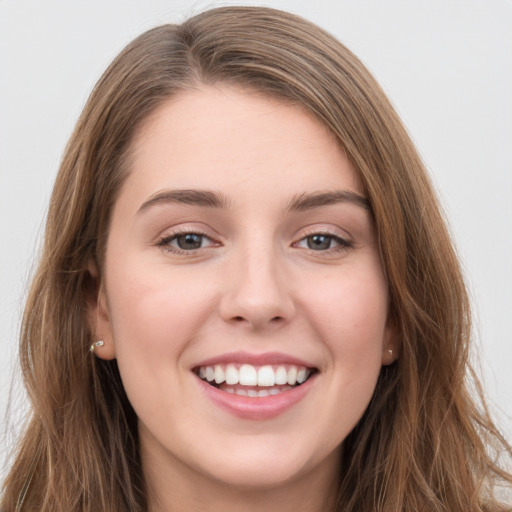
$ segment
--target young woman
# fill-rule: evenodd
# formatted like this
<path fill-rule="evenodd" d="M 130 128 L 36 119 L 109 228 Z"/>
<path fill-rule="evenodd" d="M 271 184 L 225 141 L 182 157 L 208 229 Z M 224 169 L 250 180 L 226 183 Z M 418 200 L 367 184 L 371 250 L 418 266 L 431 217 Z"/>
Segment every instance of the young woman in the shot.
<path fill-rule="evenodd" d="M 20 356 L 33 411 L 2 493 L 1 511 L 243 511 L 507 511 L 495 487 L 510 488 L 512 477 L 505 469 L 512 451 L 489 418 L 479 386 L 468 364 L 470 313 L 459 266 L 425 170 L 398 117 L 372 76 L 344 46 L 315 26 L 295 16 L 268 8 L 233 7 L 210 10 L 179 25 L 160 26 L 140 36 L 115 59 L 92 93 L 67 148 L 50 205 L 43 256 L 25 309 Z"/>

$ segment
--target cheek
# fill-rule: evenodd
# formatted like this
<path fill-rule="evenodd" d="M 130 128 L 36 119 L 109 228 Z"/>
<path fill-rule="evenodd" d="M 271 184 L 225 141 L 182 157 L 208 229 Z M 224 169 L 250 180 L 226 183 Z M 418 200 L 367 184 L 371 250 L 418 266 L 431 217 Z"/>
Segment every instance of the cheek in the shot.
<path fill-rule="evenodd" d="M 307 286 L 303 280 L 298 283 L 300 288 L 309 290 L 308 294 L 302 294 L 301 299 L 303 316 L 308 319 L 308 323 L 302 325 L 306 329 L 313 329 L 311 335 L 320 342 L 328 355 L 325 359 L 325 367 L 321 368 L 322 380 L 322 409 L 314 412 L 317 423 L 325 426 L 331 449 L 340 444 L 355 426 L 364 413 L 373 395 L 381 368 L 383 346 L 388 335 L 387 325 L 388 297 L 387 287 L 379 265 L 361 261 L 364 265 L 359 262 L 331 270 L 322 277 L 315 275 L 315 287 Z M 325 447 L 319 439 L 319 452 Z"/>
<path fill-rule="evenodd" d="M 128 276 L 119 271 L 113 273 L 111 282 L 116 284 L 109 289 L 111 300 L 108 305 L 117 357 L 122 361 L 128 358 L 137 358 L 138 364 L 148 360 L 165 361 L 172 355 L 174 361 L 188 343 L 194 339 L 195 334 L 209 313 L 208 306 L 214 299 L 204 287 L 200 294 L 191 280 L 176 273 L 171 275 L 168 269 L 164 268 L 157 272 L 139 268 Z"/>
<path fill-rule="evenodd" d="M 385 281 L 378 265 L 345 266 L 336 276 L 331 275 L 319 280 L 314 288 L 309 287 L 309 293 L 301 300 L 316 331 L 316 336 L 323 341 L 331 354 L 331 359 L 335 365 L 342 365 L 346 370 L 348 366 L 379 369 L 381 363 L 382 351 L 387 336 L 388 294 Z"/>
<path fill-rule="evenodd" d="M 170 404 L 180 401 L 180 393 L 187 385 L 183 377 L 189 373 L 183 371 L 183 354 L 197 339 L 197 333 L 210 313 L 209 305 L 213 299 L 205 287 L 200 294 L 189 278 L 180 278 L 179 273 L 170 274 L 169 269 L 161 268 L 157 271 L 133 265 L 129 276 L 119 268 L 113 270 L 109 276 L 111 285 L 108 289 L 110 299 L 108 303 L 113 338 L 118 366 L 126 393 L 138 416 L 142 421 L 154 418 L 168 424 L 166 413 L 170 409 L 163 406 L 166 401 Z"/>
<path fill-rule="evenodd" d="M 361 270 L 346 268 L 338 276 L 326 278 L 323 282 L 308 294 L 307 300 L 310 308 L 329 337 L 338 337 L 342 332 L 358 339 L 360 343 L 382 337 L 386 325 L 388 310 L 388 297 L 386 284 L 380 270 Z"/>

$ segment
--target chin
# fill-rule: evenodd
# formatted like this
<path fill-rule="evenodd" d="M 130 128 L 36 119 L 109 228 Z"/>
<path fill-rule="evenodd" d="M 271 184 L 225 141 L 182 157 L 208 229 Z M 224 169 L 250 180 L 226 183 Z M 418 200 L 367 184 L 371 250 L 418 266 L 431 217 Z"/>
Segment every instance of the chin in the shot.
<path fill-rule="evenodd" d="M 290 461 L 277 460 L 275 457 L 270 457 L 266 460 L 259 458 L 247 459 L 236 464 L 222 465 L 215 467 L 214 479 L 241 491 L 262 491 L 285 486 L 300 478 L 306 471 L 304 467 L 298 466 Z"/>
<path fill-rule="evenodd" d="M 262 435 L 252 440 L 251 446 L 247 446 L 247 440 L 242 438 L 237 442 L 233 442 L 228 446 L 219 447 L 218 453 L 201 462 L 203 473 L 213 479 L 240 490 L 270 490 L 274 488 L 282 487 L 297 481 L 308 474 L 327 469 L 326 462 L 330 462 L 329 469 L 326 473 L 331 473 L 337 466 L 339 449 L 335 449 L 330 456 L 323 453 L 314 446 L 308 447 L 307 441 L 279 436 L 266 436 Z"/>

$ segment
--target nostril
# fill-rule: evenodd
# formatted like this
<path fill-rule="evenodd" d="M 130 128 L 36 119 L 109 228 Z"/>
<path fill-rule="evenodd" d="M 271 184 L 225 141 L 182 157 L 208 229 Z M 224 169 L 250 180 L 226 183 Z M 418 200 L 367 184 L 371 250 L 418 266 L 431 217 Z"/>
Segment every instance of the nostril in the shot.
<path fill-rule="evenodd" d="M 284 317 L 280 316 L 275 316 L 271 318 L 270 317 L 269 323 L 275 324 L 276 323 L 280 323 L 284 321 Z M 239 315 L 232 317 L 232 321 L 239 323 L 249 321 L 243 316 Z"/>

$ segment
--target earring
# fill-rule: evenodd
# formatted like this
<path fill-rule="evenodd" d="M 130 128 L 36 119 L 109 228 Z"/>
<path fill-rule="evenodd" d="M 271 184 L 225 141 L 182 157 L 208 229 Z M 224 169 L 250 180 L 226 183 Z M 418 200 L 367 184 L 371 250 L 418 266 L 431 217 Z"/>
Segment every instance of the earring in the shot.
<path fill-rule="evenodd" d="M 104 346 L 104 341 L 102 340 L 100 340 L 90 345 L 90 352 L 94 352 L 96 348 L 96 347 L 100 347 Z"/>
<path fill-rule="evenodd" d="M 392 349 L 388 349 L 388 352 L 391 357 L 393 354 L 393 350 Z"/>

